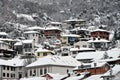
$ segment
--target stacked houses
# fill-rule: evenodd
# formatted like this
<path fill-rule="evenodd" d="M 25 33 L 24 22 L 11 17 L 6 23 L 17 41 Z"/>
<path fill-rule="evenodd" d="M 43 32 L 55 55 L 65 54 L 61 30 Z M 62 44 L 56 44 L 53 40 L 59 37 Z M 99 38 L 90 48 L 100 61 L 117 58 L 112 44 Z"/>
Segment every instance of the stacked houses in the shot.
<path fill-rule="evenodd" d="M 117 46 L 113 48 L 114 45 L 111 45 L 113 41 L 111 40 L 114 38 L 114 34 L 110 31 L 97 27 L 96 27 L 92 29 L 88 28 L 88 25 L 86 25 L 86 21 L 81 19 L 73 19 L 71 20 L 65 20 L 63 23 L 59 22 L 51 22 L 45 25 L 44 27 L 36 26 L 29 27 L 23 30 L 24 31 L 22 36 L 21 37 L 23 38 L 18 38 L 14 39 L 10 38 L 8 34 L 4 32 L 0 32 L 0 79 L 3 80 L 91 80 L 89 79 L 94 80 L 94 78 L 102 80 L 115 79 L 120 78 L 119 75 L 120 70 L 116 71 L 115 72 L 116 66 L 120 68 L 119 63 L 120 65 L 120 54 L 119 39 L 116 44 Z M 108 72 L 112 71 L 110 74 Z"/>

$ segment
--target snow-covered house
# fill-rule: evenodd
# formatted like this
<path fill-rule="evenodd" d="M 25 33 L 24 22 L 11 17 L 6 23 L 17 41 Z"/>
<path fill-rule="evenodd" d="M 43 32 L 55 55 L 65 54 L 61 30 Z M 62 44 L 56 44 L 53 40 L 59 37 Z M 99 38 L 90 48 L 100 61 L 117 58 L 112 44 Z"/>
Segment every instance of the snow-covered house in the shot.
<path fill-rule="evenodd" d="M 29 27 L 24 31 L 37 31 L 39 33 L 39 37 L 42 38 L 44 36 L 43 32 L 44 34 L 44 30 L 45 28 L 38 26 L 32 26 L 34 27 Z"/>
<path fill-rule="evenodd" d="M 61 40 L 62 44 L 69 45 L 74 45 L 74 43 L 78 42 L 80 40 L 80 36 L 75 34 L 62 34 L 61 36 Z"/>
<path fill-rule="evenodd" d="M 45 49 L 41 48 L 38 48 L 35 53 L 37 53 L 35 54 L 39 57 L 44 57 L 50 55 L 54 55 L 54 53 L 50 50 Z"/>
<path fill-rule="evenodd" d="M 102 79 L 105 80 L 119 80 L 120 78 L 120 65 L 116 65 L 108 71 L 100 77 L 104 78 Z"/>
<path fill-rule="evenodd" d="M 5 32 L 0 32 L 0 38 L 8 38 L 8 34 Z"/>
<path fill-rule="evenodd" d="M 102 74 L 108 71 L 110 68 L 109 64 L 105 62 L 99 63 L 101 62 L 94 62 L 92 63 L 83 63 L 79 66 L 76 67 L 76 69 L 75 67 L 73 71 L 76 73 L 87 72 L 91 73 L 89 74 L 91 75 Z"/>
<path fill-rule="evenodd" d="M 18 41 L 15 39 L 10 39 L 7 33 L 5 32 L 0 32 L 0 53 L 2 53 L 1 55 L 3 56 L 3 53 L 6 58 L 7 57 L 13 57 L 14 55 L 14 43 Z"/>
<path fill-rule="evenodd" d="M 59 52 L 61 52 L 57 55 L 66 56 L 70 56 L 71 55 L 70 52 L 70 46 L 63 46 L 61 47 Z"/>
<path fill-rule="evenodd" d="M 15 49 L 17 52 L 17 54 L 24 54 L 27 55 L 25 54 L 29 55 L 33 55 L 35 52 L 34 53 L 35 49 L 35 44 L 34 40 L 23 40 L 18 42 L 17 42 L 14 44 L 15 48 Z"/>
<path fill-rule="evenodd" d="M 28 77 L 33 76 L 33 74 L 36 76 L 40 76 L 46 74 L 47 73 L 51 73 L 55 74 L 58 73 L 62 75 L 67 74 L 67 73 L 72 71 L 72 69 L 81 64 L 79 63 L 81 62 L 79 62 L 75 59 L 70 56 L 63 57 L 61 56 L 45 56 L 47 57 L 40 58 L 36 61 L 27 66 L 26 67 L 28 71 Z"/>
<path fill-rule="evenodd" d="M 30 55 L 34 54 L 34 50 L 35 50 L 34 46 L 35 46 L 34 40 L 24 40 L 22 41 L 23 45 L 23 53 L 26 54 L 32 54 Z"/>
<path fill-rule="evenodd" d="M 120 49 L 119 48 L 115 48 L 110 50 L 104 51 L 100 51 L 92 52 L 88 52 L 78 53 L 78 55 L 76 57 L 77 60 L 80 61 L 88 63 L 89 62 L 98 61 L 103 62 L 107 62 L 113 64 L 111 63 L 116 64 L 120 63 L 119 62 Z M 86 57 L 86 55 L 87 55 L 87 56 Z"/>
<path fill-rule="evenodd" d="M 91 32 L 91 37 L 94 38 L 101 38 L 102 39 L 109 40 L 109 38 L 110 32 L 106 30 L 101 29 L 97 29 L 92 31 Z"/>
<path fill-rule="evenodd" d="M 50 27 L 46 27 L 44 31 L 44 33 L 45 37 L 49 39 L 50 38 L 55 38 L 60 39 L 60 37 L 61 29 L 57 27 L 52 26 Z"/>
<path fill-rule="evenodd" d="M 85 20 L 81 19 L 71 19 L 63 21 L 68 24 L 69 28 L 68 26 L 69 29 L 74 29 L 76 27 L 84 27 L 86 22 Z"/>
<path fill-rule="evenodd" d="M 88 42 L 90 46 L 88 46 L 97 50 L 108 50 L 109 49 L 109 45 L 110 41 L 105 39 L 98 38 L 94 38 L 88 41 L 86 42 Z"/>
<path fill-rule="evenodd" d="M 60 28 L 62 28 L 62 23 L 60 22 L 51 22 L 46 25 L 48 26 L 50 26 L 48 27 L 52 26 Z"/>
<path fill-rule="evenodd" d="M 89 48 L 90 46 L 90 44 L 86 41 L 81 41 L 74 43 L 74 47 L 81 48 L 81 47 L 84 48 Z"/>
<path fill-rule="evenodd" d="M 40 36 L 38 31 L 28 31 L 24 32 L 25 39 L 29 40 L 30 39 L 36 40 L 35 41 L 35 43 L 39 43 L 40 37 Z"/>
<path fill-rule="evenodd" d="M 0 56 L 3 57 L 13 57 L 14 55 L 14 51 L 11 47 L 10 49 L 10 45 L 8 43 L 1 41 L 0 42 Z"/>
<path fill-rule="evenodd" d="M 16 42 L 14 45 L 14 50 L 15 50 L 17 54 L 23 54 L 23 45 L 22 41 L 18 41 L 20 42 Z"/>
<path fill-rule="evenodd" d="M 0 59 L 0 80 L 18 80 L 23 77 L 25 76 L 24 71 L 24 60 L 22 60 L 18 58 L 14 58 L 10 60 L 4 60 Z"/>
<path fill-rule="evenodd" d="M 70 49 L 69 53 L 71 56 L 75 58 L 78 53 L 87 52 L 95 52 L 96 50 L 92 48 L 81 48 L 83 47 L 79 48 L 80 47 L 76 48 L 70 48 L 69 51 Z"/>
<path fill-rule="evenodd" d="M 87 52 L 95 52 L 96 50 L 92 48 L 85 48 L 77 46 L 78 47 L 66 46 L 62 46 L 60 50 L 60 54 L 57 55 L 66 56 L 71 56 L 75 58 L 78 53 Z"/>
<path fill-rule="evenodd" d="M 82 41 L 86 41 L 90 40 L 90 30 L 83 28 L 77 27 L 79 28 L 75 28 L 69 31 L 73 34 L 81 35 L 80 36 L 80 40 Z"/>

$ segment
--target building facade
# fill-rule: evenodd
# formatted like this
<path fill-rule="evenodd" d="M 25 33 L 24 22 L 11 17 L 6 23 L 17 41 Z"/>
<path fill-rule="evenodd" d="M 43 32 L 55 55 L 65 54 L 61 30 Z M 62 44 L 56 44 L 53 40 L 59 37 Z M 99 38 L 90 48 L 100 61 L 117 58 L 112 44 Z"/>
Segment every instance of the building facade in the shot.
<path fill-rule="evenodd" d="M 95 29 L 97 30 L 93 30 L 91 33 L 91 37 L 94 38 L 99 38 L 109 40 L 109 34 L 110 34 L 107 30 L 99 29 Z"/>

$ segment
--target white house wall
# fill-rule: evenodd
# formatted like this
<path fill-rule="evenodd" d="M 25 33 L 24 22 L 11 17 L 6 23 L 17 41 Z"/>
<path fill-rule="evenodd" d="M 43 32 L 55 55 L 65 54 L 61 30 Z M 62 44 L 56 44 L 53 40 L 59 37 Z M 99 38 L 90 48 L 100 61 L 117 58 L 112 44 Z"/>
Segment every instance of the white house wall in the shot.
<path fill-rule="evenodd" d="M 52 66 L 52 72 L 50 73 L 58 73 L 62 75 L 63 75 L 67 74 L 67 70 L 69 70 L 69 72 L 72 72 L 73 68 L 67 67 L 62 67 L 56 66 Z"/>
<path fill-rule="evenodd" d="M 47 73 L 53 73 L 54 74 L 58 73 L 62 75 L 66 74 L 68 69 L 70 73 L 71 71 L 72 73 L 73 68 L 71 67 L 65 67 L 61 66 L 63 67 L 59 66 L 45 66 L 41 67 L 37 67 L 29 68 L 27 72 L 28 76 L 28 77 L 33 76 L 34 72 L 35 69 L 36 74 L 35 72 L 35 76 L 41 76 L 40 71 L 41 68 L 42 70 L 43 75 L 42 73 L 43 76 L 44 73 L 44 69 L 47 69 Z M 32 71 L 32 75 L 30 75 L 30 71 Z"/>

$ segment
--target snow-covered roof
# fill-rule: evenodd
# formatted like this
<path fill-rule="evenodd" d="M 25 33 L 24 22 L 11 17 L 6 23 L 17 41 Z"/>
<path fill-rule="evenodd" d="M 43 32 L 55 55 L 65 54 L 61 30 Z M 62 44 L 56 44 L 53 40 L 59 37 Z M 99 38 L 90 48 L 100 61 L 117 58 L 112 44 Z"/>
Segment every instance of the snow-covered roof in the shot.
<path fill-rule="evenodd" d="M 37 31 L 27 31 L 23 33 L 27 34 L 36 33 L 40 33 Z"/>
<path fill-rule="evenodd" d="M 79 35 L 73 34 L 63 34 L 60 36 L 65 37 L 81 37 Z"/>
<path fill-rule="evenodd" d="M 103 80 L 103 78 L 101 78 L 102 74 L 98 74 L 100 75 L 93 75 L 83 80 Z"/>
<path fill-rule="evenodd" d="M 44 28 L 37 26 L 32 26 L 34 27 L 29 27 L 28 30 L 44 30 Z"/>
<path fill-rule="evenodd" d="M 6 60 L 0 59 L 0 65 L 13 66 L 13 67 L 24 66 L 24 59 L 19 59 L 21 58 L 18 57 L 14 58 L 10 60 Z"/>
<path fill-rule="evenodd" d="M 10 60 L 8 60 L 8 63 L 14 66 L 14 67 L 23 66 L 24 66 L 24 61 L 26 60 L 22 59 L 19 59 L 21 58 L 18 57 L 14 58 Z"/>
<path fill-rule="evenodd" d="M 50 24 L 63 24 L 60 22 L 50 22 Z"/>
<path fill-rule="evenodd" d="M 79 80 L 85 77 L 83 76 L 85 75 L 81 75 L 79 76 L 73 76 L 69 77 L 66 79 L 64 80 Z"/>
<path fill-rule="evenodd" d="M 16 46 L 22 45 L 22 42 L 17 42 L 13 45 Z"/>
<path fill-rule="evenodd" d="M 46 49 L 41 48 L 37 49 L 36 53 L 37 52 L 51 52 L 51 51 Z"/>
<path fill-rule="evenodd" d="M 108 32 L 109 34 L 109 31 L 101 29 L 96 29 L 91 32 L 98 32 L 96 31 L 104 32 Z"/>
<path fill-rule="evenodd" d="M 46 78 L 42 77 L 32 77 L 28 78 L 22 78 L 19 80 L 46 80 Z"/>
<path fill-rule="evenodd" d="M 101 60 L 102 59 L 104 54 L 105 54 L 105 51 L 98 51 L 94 52 L 87 52 L 79 53 L 76 57 L 77 60 L 86 59 L 92 59 L 96 61 L 97 60 Z M 108 56 L 114 58 L 118 58 L 118 57 L 120 54 L 120 49 L 119 48 L 116 48 L 106 51 Z M 86 57 L 86 55 L 87 55 L 87 56 Z"/>
<path fill-rule="evenodd" d="M 52 73 L 48 73 L 44 75 L 43 74 L 43 78 L 45 75 L 48 75 L 52 77 L 52 80 L 59 80 L 67 76 L 68 75 L 61 75 L 58 73 L 54 74 Z"/>
<path fill-rule="evenodd" d="M 0 35 L 3 35 L 7 36 L 9 35 L 5 32 L 0 32 Z"/>
<path fill-rule="evenodd" d="M 75 22 L 73 21 L 78 22 L 82 22 L 80 21 L 84 22 L 86 20 L 80 19 L 70 19 L 68 20 L 63 21 L 66 22 Z"/>
<path fill-rule="evenodd" d="M 70 48 L 70 51 L 77 51 L 88 50 L 95 50 L 92 48 L 84 48 L 80 47 L 82 48 Z"/>
<path fill-rule="evenodd" d="M 81 69 L 93 68 L 97 67 L 96 68 L 104 66 L 104 65 L 108 63 L 105 62 L 91 62 L 93 63 L 83 63 L 80 65 L 75 68 L 73 69 L 76 70 Z M 84 66 L 82 68 L 80 67 L 79 66 L 83 66 L 82 65 Z M 95 64 L 95 63 L 96 63 L 96 67 Z"/>
<path fill-rule="evenodd" d="M 5 39 L 1 38 L 0 37 L 0 41 L 6 41 L 13 42 L 17 42 L 17 40 L 16 39 L 12 39 L 4 38 Z"/>
<path fill-rule="evenodd" d="M 52 27 L 54 26 L 50 27 L 46 27 L 45 30 L 60 30 L 61 32 L 61 29 L 57 27 Z"/>
<path fill-rule="evenodd" d="M 111 41 L 105 39 L 101 39 L 95 38 L 97 39 L 93 40 L 92 39 L 86 42 L 93 43 L 97 43 L 100 42 L 98 43 L 102 42 L 107 43 Z"/>
<path fill-rule="evenodd" d="M 5 43 L 2 41 L 0 41 L 0 43 Z"/>
<path fill-rule="evenodd" d="M 86 31 L 91 31 L 89 29 L 77 27 L 77 28 L 72 29 L 71 31 L 75 31 L 79 30 Z"/>
<path fill-rule="evenodd" d="M 120 58 L 112 58 L 108 59 L 104 59 L 98 61 L 100 62 L 107 62 L 118 61 L 120 60 Z"/>
<path fill-rule="evenodd" d="M 33 43 L 33 40 L 23 40 L 22 42 L 26 44 L 27 43 Z"/>
<path fill-rule="evenodd" d="M 120 73 L 120 65 L 115 65 L 112 69 L 112 75 L 114 75 L 114 76 L 119 73 Z M 104 74 L 102 75 L 105 76 L 110 76 L 110 70 L 108 71 Z"/>
<path fill-rule="evenodd" d="M 70 56 L 63 56 L 65 57 L 61 56 L 45 56 L 47 57 L 40 58 L 36 61 L 26 67 L 34 67 L 38 66 L 51 65 L 65 66 L 69 66 L 74 67 L 80 64 L 80 62 L 79 62 L 75 59 Z"/>

